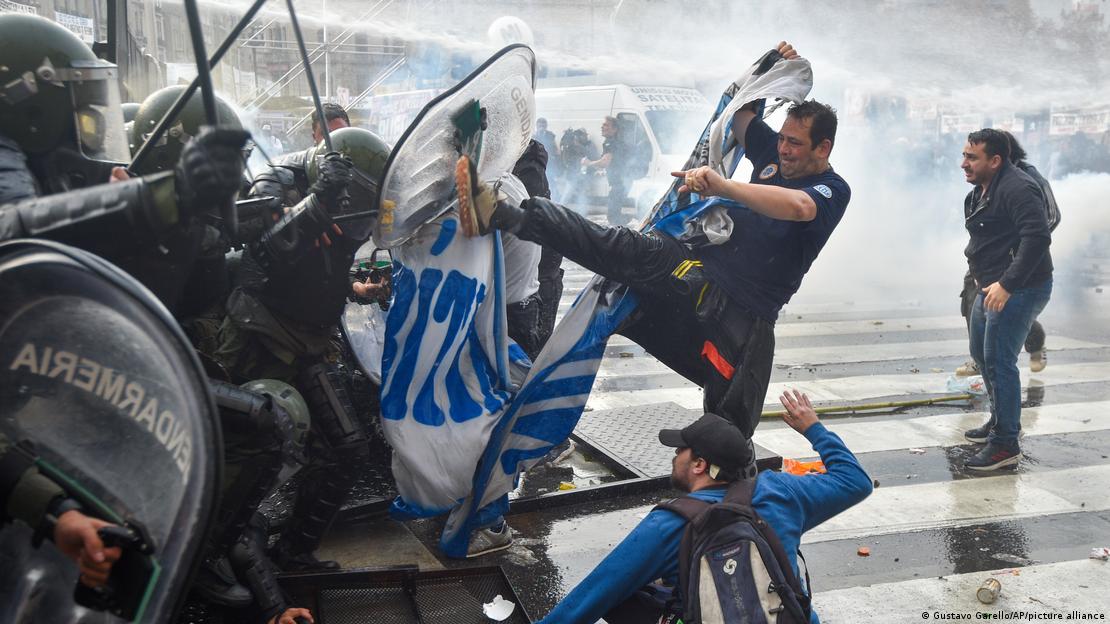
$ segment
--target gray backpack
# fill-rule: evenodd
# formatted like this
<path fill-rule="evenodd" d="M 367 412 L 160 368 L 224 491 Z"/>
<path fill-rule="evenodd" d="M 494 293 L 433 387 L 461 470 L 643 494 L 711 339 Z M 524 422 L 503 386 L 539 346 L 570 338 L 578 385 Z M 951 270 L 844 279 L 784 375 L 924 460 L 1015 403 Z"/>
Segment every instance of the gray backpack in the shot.
<path fill-rule="evenodd" d="M 732 483 L 721 502 L 714 504 L 686 496 L 662 503 L 655 508 L 676 512 L 688 521 L 679 549 L 679 588 L 683 600 L 682 619 L 685 624 L 809 624 L 811 611 L 810 599 L 793 570 L 784 548 L 774 531 L 750 505 L 756 480 L 746 479 Z M 810 584 L 806 573 L 806 588 Z"/>

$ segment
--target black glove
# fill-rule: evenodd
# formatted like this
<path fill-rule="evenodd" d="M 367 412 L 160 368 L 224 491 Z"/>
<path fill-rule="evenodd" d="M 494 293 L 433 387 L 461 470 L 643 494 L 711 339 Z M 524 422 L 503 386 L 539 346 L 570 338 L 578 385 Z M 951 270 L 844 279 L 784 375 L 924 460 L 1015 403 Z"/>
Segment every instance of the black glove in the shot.
<path fill-rule="evenodd" d="M 195 214 L 212 209 L 232 200 L 240 189 L 244 166 L 242 150 L 250 136 L 247 131 L 233 128 L 204 126 L 195 138 L 185 146 L 175 170 L 176 180 L 179 186 L 179 196 L 183 201 L 183 208 L 188 208 Z"/>
<path fill-rule="evenodd" d="M 347 187 L 352 180 L 354 164 L 349 158 L 339 152 L 328 152 L 318 164 L 318 174 L 315 183 L 308 189 L 314 195 L 332 211 L 340 209 L 342 203 L 346 198 Z"/>

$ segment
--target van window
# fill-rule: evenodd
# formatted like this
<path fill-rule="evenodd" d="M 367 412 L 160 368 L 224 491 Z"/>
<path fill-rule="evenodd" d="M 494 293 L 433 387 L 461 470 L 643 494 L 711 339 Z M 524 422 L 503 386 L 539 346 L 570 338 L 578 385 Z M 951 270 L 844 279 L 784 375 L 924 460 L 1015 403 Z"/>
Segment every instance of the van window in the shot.
<path fill-rule="evenodd" d="M 705 113 L 688 110 L 647 110 L 645 115 L 658 143 L 661 152 L 665 154 L 686 154 L 692 150 L 701 133 L 704 129 L 707 117 Z"/>
<path fill-rule="evenodd" d="M 650 166 L 652 155 L 651 145 L 646 129 L 638 116 L 632 113 L 620 113 L 617 115 L 619 134 L 618 134 L 628 151 L 628 159 L 626 167 L 633 180 L 647 175 Z"/>

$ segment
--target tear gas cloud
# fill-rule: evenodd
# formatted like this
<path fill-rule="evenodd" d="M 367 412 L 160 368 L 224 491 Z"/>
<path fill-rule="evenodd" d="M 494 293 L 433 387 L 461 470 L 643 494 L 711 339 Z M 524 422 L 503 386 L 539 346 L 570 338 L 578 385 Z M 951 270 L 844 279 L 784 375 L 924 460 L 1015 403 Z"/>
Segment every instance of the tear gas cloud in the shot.
<path fill-rule="evenodd" d="M 1064 218 L 1051 248 L 1057 267 L 1057 294 L 1070 264 L 1095 255 L 1110 231 L 1110 217 L 1102 205 L 1110 194 L 1110 173 L 1057 173 L 1051 163 L 1055 149 L 1022 133 L 1018 116 L 1067 107 L 1107 107 L 1110 103 L 1110 28 L 1099 13 L 1099 3 L 1047 0 L 958 3 L 850 0 L 846 2 L 781 1 L 772 3 L 622 0 L 588 2 L 579 0 L 547 3 L 472 2 L 423 3 L 399 2 L 358 28 L 411 43 L 424 42 L 480 60 L 499 46 L 488 41 L 487 29 L 499 16 L 516 15 L 530 27 L 542 69 L 540 87 L 569 83 L 566 76 L 589 72 L 594 84 L 622 83 L 696 87 L 714 104 L 725 85 L 780 39 L 790 41 L 814 66 L 815 84 L 811 97 L 838 107 L 842 118 L 831 162 L 853 188 L 853 198 L 844 220 L 809 274 L 794 302 L 919 302 L 925 307 L 955 310 L 965 263 L 962 200 L 969 189 L 958 166 L 968 126 L 993 124 L 1012 129 L 1030 152 L 1030 161 L 1051 179 Z M 305 21 L 323 20 L 345 29 L 366 5 L 336 0 L 323 16 L 315 3 L 302 3 Z M 941 133 L 938 113 L 959 116 L 959 123 Z M 457 62 L 443 54 L 410 62 Z"/>

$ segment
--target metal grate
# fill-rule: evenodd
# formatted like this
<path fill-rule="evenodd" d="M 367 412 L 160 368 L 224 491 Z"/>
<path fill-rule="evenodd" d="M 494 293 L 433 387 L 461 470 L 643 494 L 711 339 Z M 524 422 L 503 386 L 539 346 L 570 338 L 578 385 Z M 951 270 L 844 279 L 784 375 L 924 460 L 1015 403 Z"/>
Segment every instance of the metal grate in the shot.
<path fill-rule="evenodd" d="M 663 428 L 680 429 L 699 419 L 703 412 L 684 408 L 674 403 L 667 402 L 648 405 L 587 412 L 582 415 L 575 430 L 575 435 L 587 444 L 604 453 L 617 463 L 641 477 L 663 477 L 671 474 L 674 449 L 662 445 L 658 439 L 658 432 Z M 781 466 L 781 457 L 755 444 L 757 463 L 761 469 L 776 469 Z"/>
<path fill-rule="evenodd" d="M 383 624 L 405 624 L 416 621 L 415 612 L 403 588 L 399 587 L 376 587 L 361 589 L 338 589 L 321 591 L 319 597 L 319 622 L 330 624 L 360 624 L 372 622 Z"/>
<path fill-rule="evenodd" d="M 530 620 L 500 568 L 495 566 L 419 573 L 415 568 L 396 568 L 379 571 L 358 571 L 302 575 L 288 575 L 281 578 L 281 583 L 296 604 L 314 605 L 318 624 L 349 624 L 369 622 L 384 624 L 483 624 L 489 621 L 483 614 L 482 605 L 490 602 L 498 595 L 517 604 L 517 608 L 505 622 L 509 624 L 530 624 Z"/>

